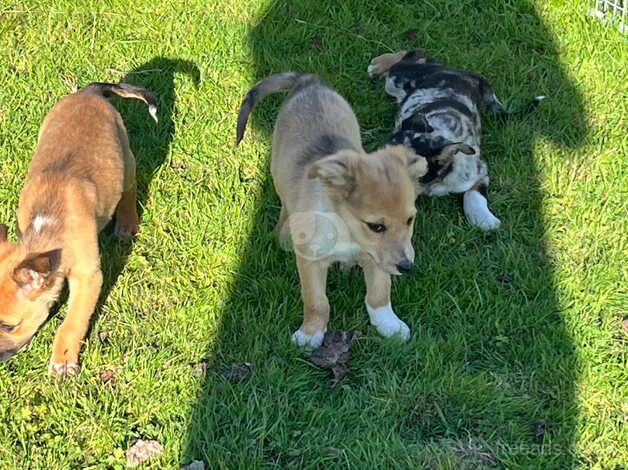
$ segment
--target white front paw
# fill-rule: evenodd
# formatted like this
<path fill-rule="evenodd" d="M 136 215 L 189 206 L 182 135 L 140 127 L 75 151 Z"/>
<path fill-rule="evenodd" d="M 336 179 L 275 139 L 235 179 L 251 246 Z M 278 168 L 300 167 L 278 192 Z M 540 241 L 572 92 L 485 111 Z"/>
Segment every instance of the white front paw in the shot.
<path fill-rule="evenodd" d="M 367 69 L 368 75 L 372 78 L 378 75 L 379 75 L 376 65 L 370 64 Z"/>
<path fill-rule="evenodd" d="M 325 330 L 318 331 L 311 335 L 306 334 L 299 329 L 292 334 L 292 339 L 293 343 L 300 347 L 308 347 L 315 348 L 319 347 L 322 343 L 325 335 Z"/>
<path fill-rule="evenodd" d="M 483 195 L 476 191 L 469 191 L 464 194 L 463 201 L 463 206 L 465 214 L 470 224 L 478 227 L 483 230 L 493 230 L 498 228 L 501 223 L 499 219 L 493 215 L 491 211 L 488 208 L 487 200 Z"/>
<path fill-rule="evenodd" d="M 394 312 L 390 304 L 375 309 L 371 307 L 366 302 L 366 307 L 370 318 L 370 322 L 382 336 L 387 337 L 398 336 L 403 341 L 407 341 L 410 337 L 410 330 L 406 323 L 400 320 Z"/>

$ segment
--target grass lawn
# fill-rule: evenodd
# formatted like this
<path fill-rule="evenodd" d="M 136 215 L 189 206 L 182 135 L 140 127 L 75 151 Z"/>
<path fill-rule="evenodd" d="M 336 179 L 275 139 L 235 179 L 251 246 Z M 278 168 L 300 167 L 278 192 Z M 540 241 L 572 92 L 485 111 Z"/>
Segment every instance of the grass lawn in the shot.
<path fill-rule="evenodd" d="M 0 220 L 14 226 L 18 199 L 43 117 L 61 96 L 92 81 L 127 81 L 152 88 L 161 98 L 160 123 L 155 126 L 141 102 L 115 101 L 126 122 L 139 167 L 141 231 L 133 246 L 120 245 L 107 230 L 100 236 L 106 287 L 91 331 L 83 346 L 81 375 L 68 381 L 52 381 L 45 375 L 53 336 L 66 312 L 65 302 L 24 351 L 0 367 L 0 469 L 124 468 L 125 451 L 138 438 L 159 440 L 165 453 L 148 468 L 176 468 L 197 458 L 216 468 L 540 468 L 624 468 L 628 464 L 627 295 L 628 92 L 626 87 L 627 37 L 587 15 L 580 1 L 218 0 L 127 2 L 4 0 L 0 6 Z M 485 118 L 483 150 L 492 174 L 490 201 L 503 226 L 492 234 L 469 228 L 455 197 L 419 199 L 415 234 L 418 269 L 393 283 L 393 304 L 414 333 L 407 344 L 382 339 L 368 324 L 361 273 L 332 270 L 328 284 L 333 328 L 359 330 L 363 334 L 354 346 L 350 376 L 336 386 L 290 342 L 290 334 L 301 322 L 301 304 L 294 256 L 281 250 L 273 236 L 279 205 L 269 177 L 270 134 L 282 96 L 271 97 L 255 110 L 244 144 L 235 149 L 235 118 L 242 96 L 260 77 L 286 69 L 317 72 L 350 100 L 360 121 L 367 150 L 384 143 L 392 127 L 396 105 L 365 72 L 370 59 L 380 53 L 421 46 L 445 62 L 485 74 L 508 107 L 515 108 L 540 93 L 549 97 L 532 116 L 501 124 Z M 218 371 L 241 361 L 251 363 L 253 377 L 243 382 L 226 381 Z"/>

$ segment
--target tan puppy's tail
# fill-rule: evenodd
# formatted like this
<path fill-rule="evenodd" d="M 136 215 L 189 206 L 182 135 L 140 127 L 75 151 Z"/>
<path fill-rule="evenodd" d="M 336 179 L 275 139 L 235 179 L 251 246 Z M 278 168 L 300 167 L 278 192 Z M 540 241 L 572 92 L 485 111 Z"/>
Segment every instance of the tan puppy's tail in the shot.
<path fill-rule="evenodd" d="M 115 83 L 93 82 L 79 91 L 91 93 L 107 98 L 114 96 L 118 96 L 124 98 L 132 98 L 140 100 L 147 104 L 149 113 L 154 120 L 158 123 L 157 110 L 157 98 L 155 94 L 149 90 L 141 87 L 123 83 Z"/>
<path fill-rule="evenodd" d="M 284 72 L 271 75 L 257 83 L 247 94 L 243 101 L 238 115 L 237 126 L 237 136 L 236 145 L 240 143 L 243 138 L 249 116 L 256 104 L 268 95 L 277 92 L 287 90 L 292 90 L 320 82 L 319 78 L 315 75 L 295 72 Z"/>

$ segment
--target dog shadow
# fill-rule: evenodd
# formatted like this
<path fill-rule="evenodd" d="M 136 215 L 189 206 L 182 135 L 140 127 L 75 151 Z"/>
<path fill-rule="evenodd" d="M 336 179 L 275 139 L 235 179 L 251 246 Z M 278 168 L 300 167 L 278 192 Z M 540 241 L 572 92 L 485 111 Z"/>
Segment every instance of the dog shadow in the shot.
<path fill-rule="evenodd" d="M 348 99 L 360 120 L 366 148 L 373 149 L 385 142 L 393 127 L 396 105 L 384 92 L 382 82 L 371 82 L 365 71 L 370 59 L 382 53 L 420 47 L 449 65 L 483 73 L 510 110 L 540 93 L 550 96 L 533 115 L 504 124 L 484 118 L 483 153 L 493 175 L 489 193 L 493 208 L 504 225 L 488 235 L 470 227 L 457 207 L 456 198 L 420 198 L 415 233 L 418 271 L 394 281 L 392 299 L 398 313 L 409 325 L 414 335 L 407 344 L 381 339 L 369 325 L 363 303 L 364 285 L 361 274 L 330 271 L 327 289 L 332 309 L 330 329 L 361 330 L 351 363 L 352 374 L 339 385 L 331 386 L 325 372 L 312 367 L 289 341 L 290 333 L 300 325 L 302 310 L 294 256 L 281 251 L 273 236 L 280 209 L 267 166 L 260 167 L 269 177 L 247 195 L 255 198 L 252 228 L 220 316 L 219 330 L 206 355 L 208 371 L 190 417 L 182 462 L 201 459 L 218 468 L 301 467 L 438 468 L 475 468 L 499 464 L 506 467 L 567 468 L 576 463 L 572 448 L 576 418 L 574 395 L 577 365 L 572 342 L 561 317 L 550 256 L 543 240 L 542 191 L 534 153 L 535 143 L 541 138 L 570 149 L 581 144 L 587 131 L 583 100 L 562 64 L 555 40 L 530 2 L 376 2 L 353 2 L 351 8 L 332 2 L 301 1 L 271 2 L 249 36 L 256 81 L 273 72 L 293 70 L 318 73 Z M 254 111 L 243 145 L 256 139 L 269 141 L 279 105 L 286 97 L 271 96 Z M 241 362 L 251 363 L 252 377 L 239 383 L 224 378 L 220 370 Z"/>
<path fill-rule="evenodd" d="M 129 72 L 119 81 L 143 87 L 152 91 L 158 97 L 158 123 L 154 122 L 149 115 L 144 103 L 114 98 L 112 101 L 121 114 L 129 136 L 130 145 L 136 161 L 137 204 L 141 233 L 143 212 L 150 195 L 150 184 L 155 173 L 166 160 L 176 129 L 174 119 L 176 112 L 175 79 L 177 75 L 189 76 L 197 86 L 200 82 L 200 70 L 192 61 L 163 57 L 156 57 Z M 113 220 L 99 238 L 101 258 L 101 266 L 104 280 L 99 302 L 91 322 L 91 329 L 97 324 L 98 316 L 126 263 L 133 248 L 134 242 L 121 242 L 113 234 Z"/>

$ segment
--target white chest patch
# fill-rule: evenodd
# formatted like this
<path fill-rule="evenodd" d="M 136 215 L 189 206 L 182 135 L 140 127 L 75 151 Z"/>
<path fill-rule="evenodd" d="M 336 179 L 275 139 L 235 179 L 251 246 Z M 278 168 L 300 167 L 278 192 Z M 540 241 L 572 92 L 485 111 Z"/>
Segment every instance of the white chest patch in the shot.
<path fill-rule="evenodd" d="M 49 225 L 50 225 L 52 221 L 48 216 L 37 214 L 31 223 L 35 232 L 40 232 L 44 226 Z"/>
<path fill-rule="evenodd" d="M 362 251 L 360 246 L 356 243 L 352 241 L 348 242 L 342 242 L 338 244 L 335 248 L 333 252 L 333 258 L 338 261 L 344 263 L 353 263 L 357 258 L 360 252 Z"/>

